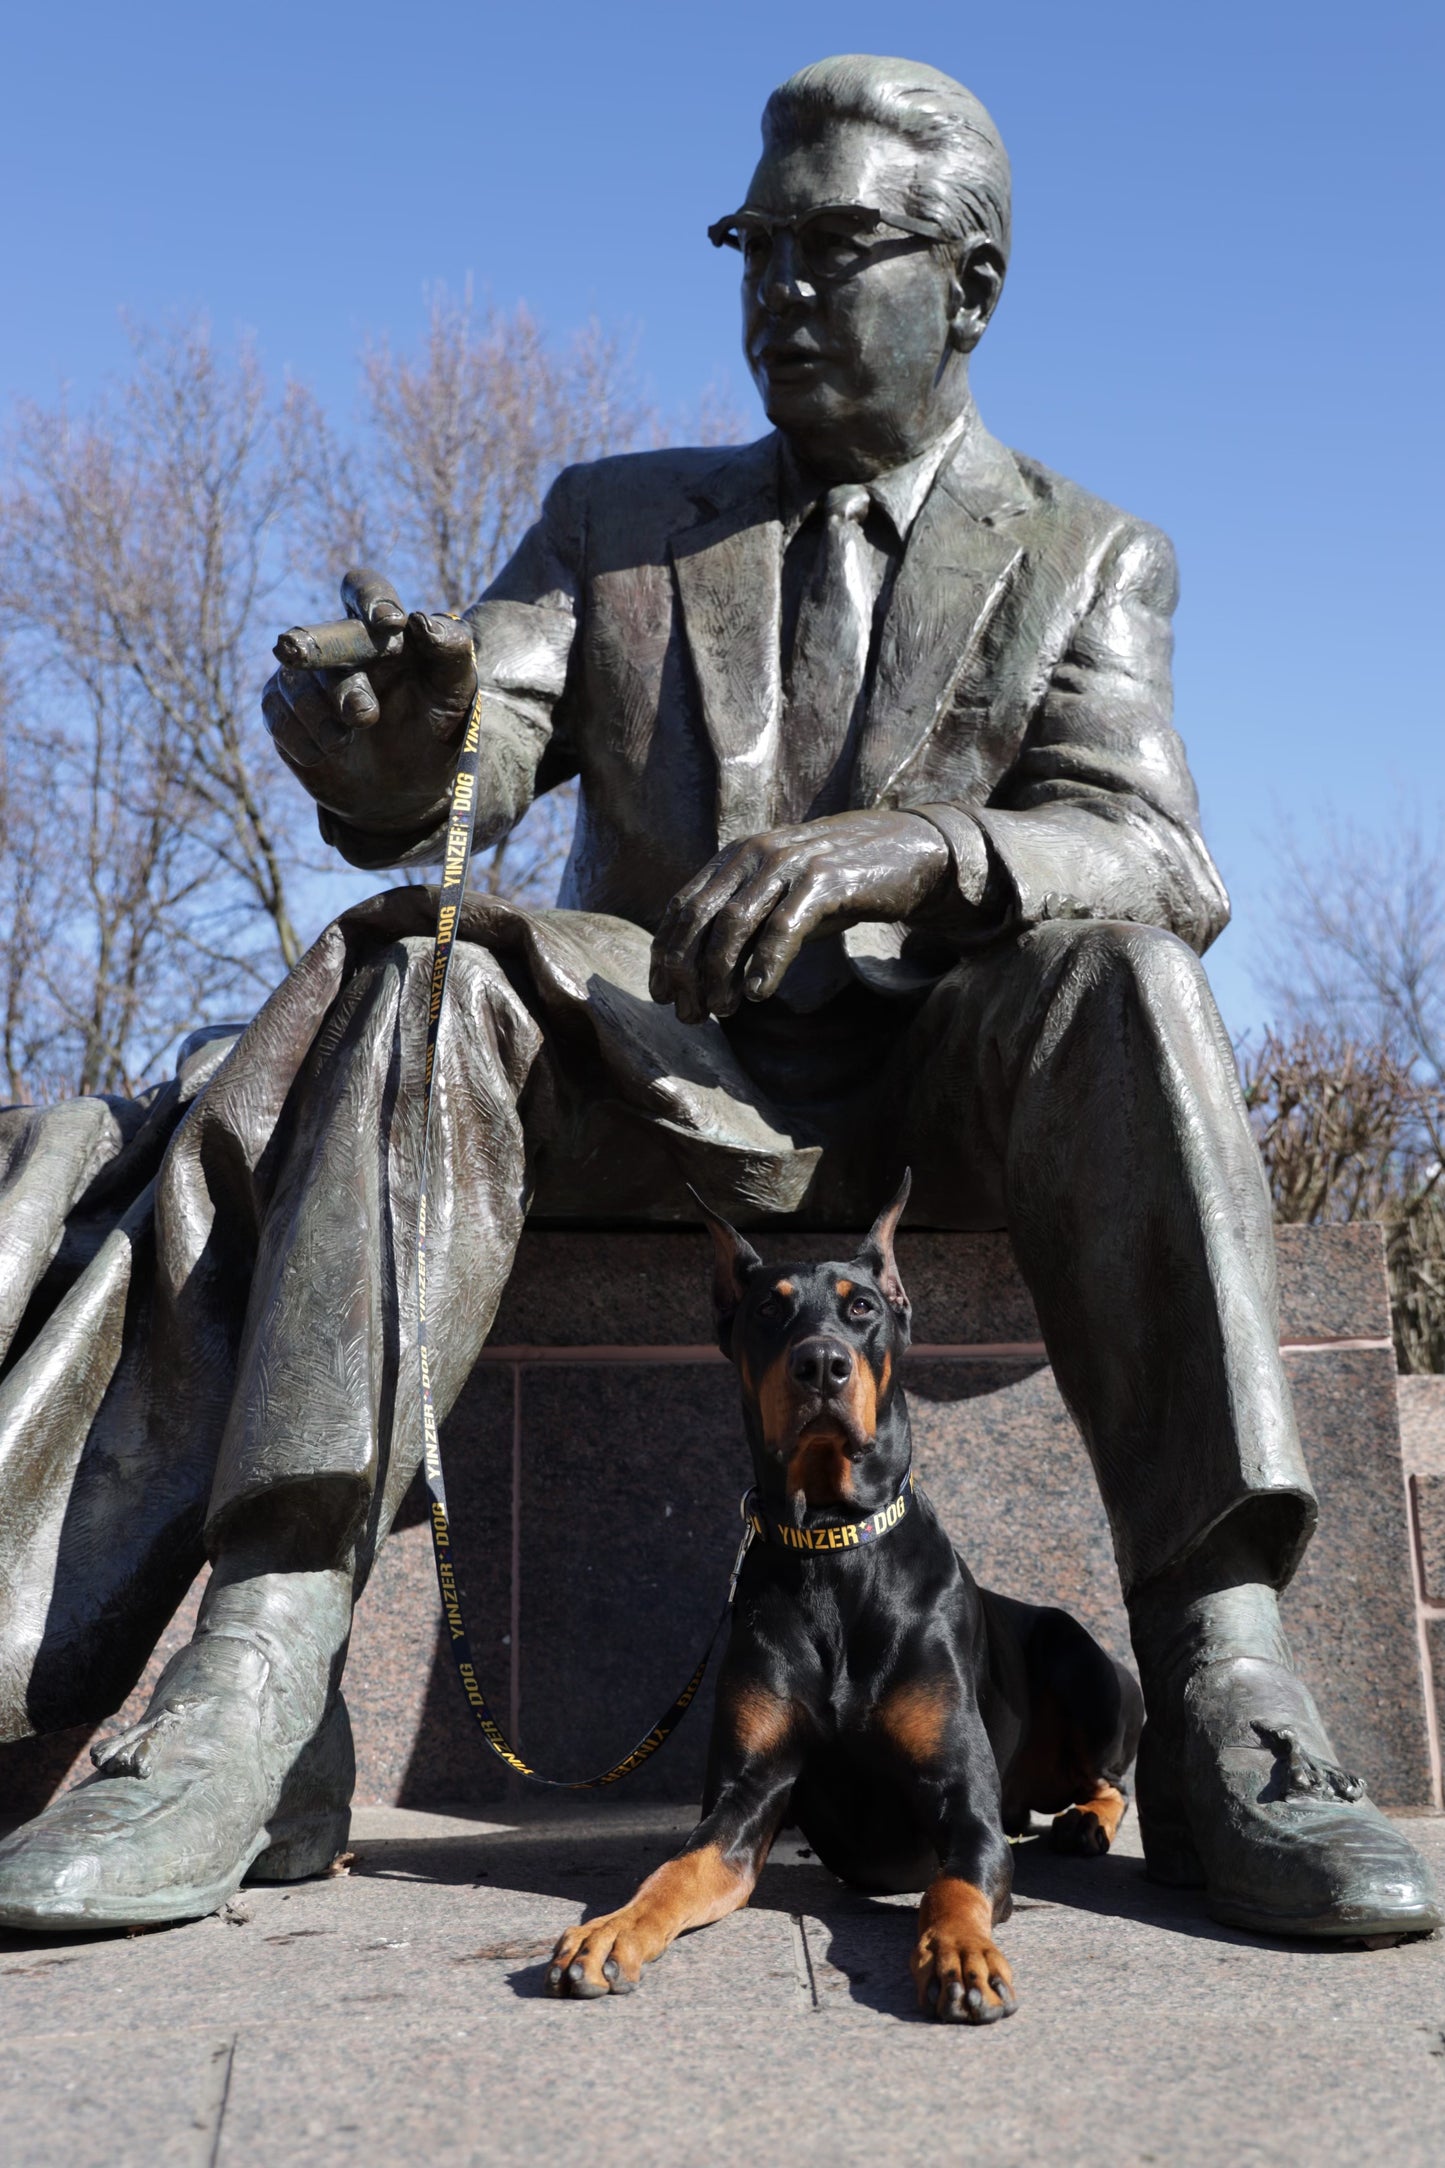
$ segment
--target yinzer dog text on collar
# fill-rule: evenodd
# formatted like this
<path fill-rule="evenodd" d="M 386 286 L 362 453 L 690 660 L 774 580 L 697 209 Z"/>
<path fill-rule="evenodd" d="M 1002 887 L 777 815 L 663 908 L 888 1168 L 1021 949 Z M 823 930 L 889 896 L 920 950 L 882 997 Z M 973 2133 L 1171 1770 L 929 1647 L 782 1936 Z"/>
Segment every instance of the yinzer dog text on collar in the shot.
<path fill-rule="evenodd" d="M 743 1518 L 757 1536 L 776 1548 L 808 1553 L 857 1551 L 879 1540 L 900 1525 L 911 1507 L 914 1491 L 914 1477 L 910 1469 L 896 1498 L 864 1519 L 810 1527 L 800 1526 L 772 1514 L 760 1501 L 755 1490 L 748 1493 L 743 1502 Z"/>

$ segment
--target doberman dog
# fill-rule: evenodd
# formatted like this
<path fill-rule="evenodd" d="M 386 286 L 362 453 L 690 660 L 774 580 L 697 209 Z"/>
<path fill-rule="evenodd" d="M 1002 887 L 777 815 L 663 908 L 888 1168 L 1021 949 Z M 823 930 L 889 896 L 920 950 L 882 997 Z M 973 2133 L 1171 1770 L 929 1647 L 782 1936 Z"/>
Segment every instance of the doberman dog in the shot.
<path fill-rule="evenodd" d="M 738 1370 L 755 1485 L 747 1504 L 755 1536 L 741 1569 L 714 1717 L 702 1820 L 679 1855 L 649 1876 L 622 1909 L 571 1928 L 558 1941 L 546 1983 L 550 1994 L 584 1998 L 625 1992 L 681 1932 L 716 1921 L 747 1902 L 779 1827 L 796 1822 L 824 1866 L 866 1892 L 924 1889 L 911 1965 L 920 2007 L 940 2020 L 982 2024 L 1014 2012 L 1011 1971 L 992 1934 L 1012 1910 L 1010 1837 L 1028 1830 L 1031 1811 L 1053 1816 L 1052 1844 L 1068 1852 L 1107 1852 L 1127 1808 L 1121 1781 L 1136 1752 L 1144 1712 L 1138 1683 L 1070 1615 L 979 1589 L 924 1495 L 912 1487 L 910 1423 L 898 1365 L 910 1342 L 910 1307 L 894 1258 L 894 1236 L 908 1193 L 908 1178 L 849 1263 L 765 1265 L 754 1248 L 700 1200 L 715 1246 L 714 1302 L 719 1343 Z"/>

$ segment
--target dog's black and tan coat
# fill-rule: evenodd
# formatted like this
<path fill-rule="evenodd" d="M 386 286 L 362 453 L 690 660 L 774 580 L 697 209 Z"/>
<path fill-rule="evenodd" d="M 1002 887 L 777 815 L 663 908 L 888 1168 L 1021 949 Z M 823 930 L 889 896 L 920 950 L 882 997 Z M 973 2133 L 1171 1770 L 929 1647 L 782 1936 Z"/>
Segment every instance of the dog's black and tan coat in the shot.
<path fill-rule="evenodd" d="M 1136 1750 L 1143 1709 L 1137 1685 L 1069 1615 L 980 1590 L 921 1492 L 884 1540 L 820 1552 L 754 1542 L 743 1567 L 717 1699 L 703 1818 L 680 1855 L 654 1872 L 622 1909 L 567 1930 L 558 1943 L 547 1984 L 554 1994 L 583 1997 L 628 1991 L 675 1937 L 746 1904 L 780 1825 L 796 1822 L 823 1863 L 849 1882 L 874 1892 L 924 1888 L 911 1964 L 921 2007 L 942 2019 L 984 2024 L 1015 2009 L 1010 1968 L 993 1935 L 1012 1908 L 1009 1836 L 1027 1828 L 1030 1811 L 1054 1816 L 1053 1842 L 1078 1852 L 1106 1852 L 1126 1809 L 1120 1782 Z M 911 1464 L 910 1424 L 897 1369 L 910 1340 L 910 1307 L 895 1264 L 893 1238 L 907 1195 L 907 1183 L 848 1263 L 765 1265 L 751 1245 L 712 1213 L 718 1341 L 738 1369 L 758 1502 L 779 1523 L 810 1529 L 858 1522 L 897 1499 Z"/>

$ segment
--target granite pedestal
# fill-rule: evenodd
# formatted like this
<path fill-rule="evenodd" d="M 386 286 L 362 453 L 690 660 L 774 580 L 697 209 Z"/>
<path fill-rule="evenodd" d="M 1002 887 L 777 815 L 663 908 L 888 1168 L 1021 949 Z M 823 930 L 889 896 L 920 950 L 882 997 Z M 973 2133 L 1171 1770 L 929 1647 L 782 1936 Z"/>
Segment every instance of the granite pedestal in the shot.
<path fill-rule="evenodd" d="M 527 1758 L 554 1774 L 585 1775 L 615 1760 L 671 1700 L 712 1628 L 738 1535 L 738 1498 L 747 1478 L 733 1374 L 710 1342 L 707 1240 L 693 1232 L 589 1234 L 529 1233 L 490 1345 L 443 1433 L 465 1605 L 486 1684 Z M 1428 1667 L 1445 1686 L 1445 1420 L 1436 1461 L 1412 1466 L 1410 1519 L 1380 1231 L 1360 1227 L 1279 1230 L 1283 1344 L 1305 1449 L 1322 1504 L 1319 1530 L 1284 1607 L 1299 1665 L 1318 1697 L 1342 1758 L 1388 1807 L 1439 1807 L 1441 1727 Z M 916 1344 L 907 1369 L 920 1475 L 980 1579 L 1022 1597 L 1066 1604 L 1123 1658 L 1129 1646 L 1109 1537 L 1085 1452 L 1050 1375 L 1032 1307 L 1003 1237 L 912 1233 L 899 1239 L 899 1262 L 914 1299 Z M 359 1748 L 358 1804 L 493 1804 L 517 1789 L 473 1726 L 442 1643 L 422 1498 L 413 1492 L 361 1603 L 345 1682 Z M 1 1750 L 0 1780 L 11 1815 L 32 1811 L 85 1760 L 82 1734 Z M 672 1742 L 627 1785 L 636 1800 L 695 1800 L 700 1790 L 710 1697 L 706 1691 Z M 839 1238 L 794 1241 L 820 1257 L 838 1251 Z M 187 1629 L 196 1591 L 158 1656 Z M 1406 1415 L 1424 1437 L 1426 1395 Z"/>

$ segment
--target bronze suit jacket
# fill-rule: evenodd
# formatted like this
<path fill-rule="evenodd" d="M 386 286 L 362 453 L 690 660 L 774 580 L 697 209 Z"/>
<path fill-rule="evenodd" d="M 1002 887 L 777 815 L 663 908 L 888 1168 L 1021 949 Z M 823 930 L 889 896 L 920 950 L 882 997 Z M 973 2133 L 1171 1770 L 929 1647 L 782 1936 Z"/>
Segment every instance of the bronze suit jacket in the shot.
<path fill-rule="evenodd" d="M 981 933 L 1058 917 L 1121 919 L 1164 925 L 1201 952 L 1228 921 L 1228 897 L 1199 833 L 1196 793 L 1171 719 L 1170 618 L 1178 590 L 1172 549 L 1165 536 L 998 443 L 975 418 L 937 478 L 909 534 L 883 626 L 852 781 L 853 806 L 924 807 L 945 833 L 974 820 L 987 838 L 997 903 Z M 575 774 L 581 782 L 577 832 L 560 902 L 655 928 L 670 897 L 720 846 L 765 829 L 781 724 L 779 440 L 772 434 L 745 448 L 665 451 L 615 457 L 565 470 L 508 567 L 468 614 L 489 691 L 479 841 L 498 837 L 522 815 L 535 793 Z M 369 829 L 322 809 L 322 833 L 354 863 L 371 869 L 434 857 L 444 809 L 419 834 Z"/>

